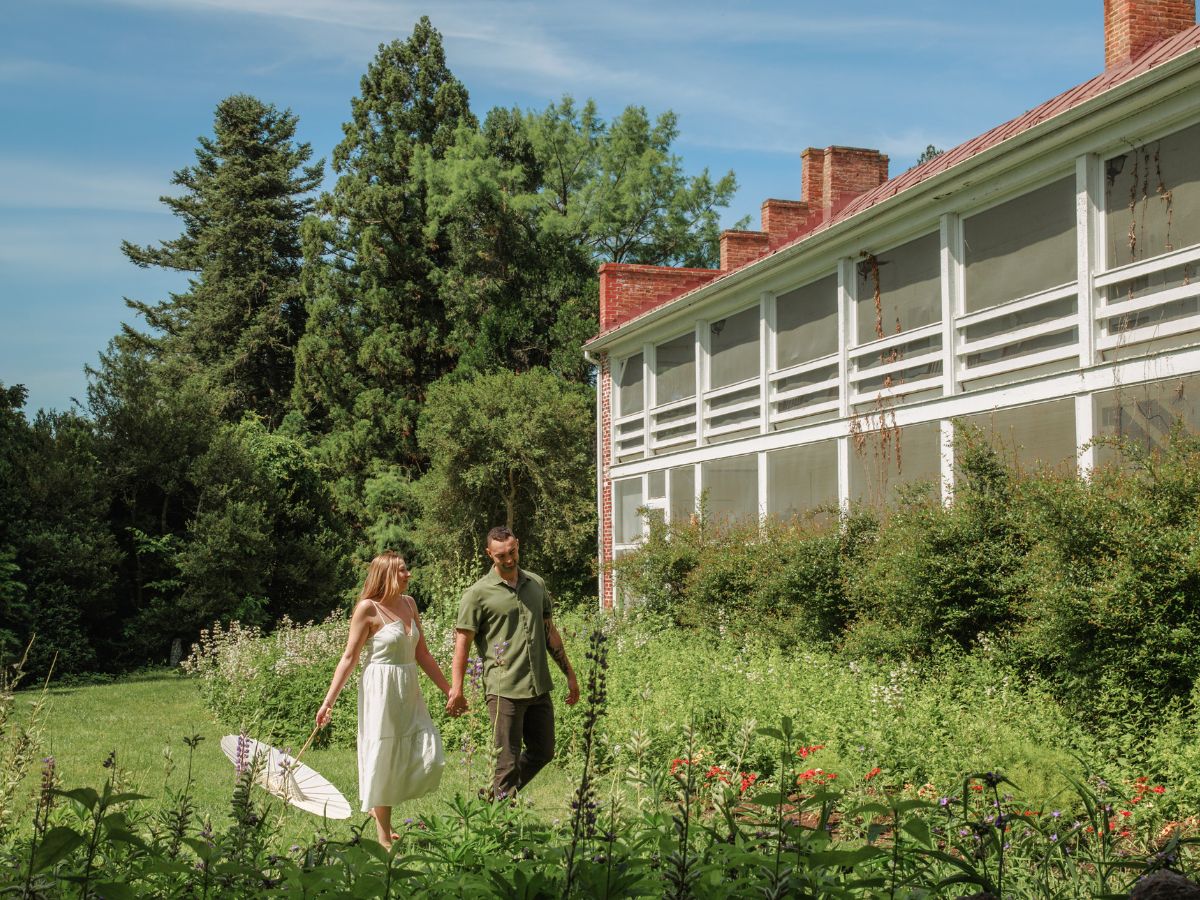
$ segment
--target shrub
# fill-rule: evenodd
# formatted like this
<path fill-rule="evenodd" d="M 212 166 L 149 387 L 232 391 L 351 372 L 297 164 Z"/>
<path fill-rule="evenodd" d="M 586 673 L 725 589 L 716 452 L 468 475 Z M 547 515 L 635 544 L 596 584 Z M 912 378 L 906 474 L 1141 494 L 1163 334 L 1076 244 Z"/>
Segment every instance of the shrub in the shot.
<path fill-rule="evenodd" d="M 979 634 L 990 634 L 1009 628 L 1019 614 L 1022 598 L 1022 563 L 1028 546 L 1014 513 L 1015 478 L 977 431 L 958 430 L 954 503 L 944 506 L 933 488 L 910 492 L 884 525 L 869 552 L 862 555 L 862 564 L 848 571 L 847 590 L 857 617 L 845 645 L 854 654 L 887 658 L 920 657 L 941 646 L 969 647 Z"/>
<path fill-rule="evenodd" d="M 749 635 L 785 646 L 813 643 L 826 644 L 838 641 L 850 615 L 844 589 L 844 577 L 873 537 L 877 522 L 871 512 L 859 511 L 839 519 L 759 525 L 704 520 L 686 524 L 654 525 L 647 543 L 615 565 L 623 586 L 638 598 L 641 612 L 670 616 L 675 623 L 739 637 Z"/>
<path fill-rule="evenodd" d="M 329 686 L 335 668 L 345 648 L 349 622 L 345 614 L 338 611 L 319 624 L 298 625 L 285 618 L 273 632 L 265 636 L 259 628 L 234 622 L 223 628 L 219 623 L 201 632 L 201 638 L 181 665 L 185 672 L 196 677 L 202 697 L 219 722 L 235 732 L 245 732 L 278 745 L 300 747 L 315 725 L 315 714 Z M 320 742 L 353 747 L 357 732 L 356 696 L 359 675 L 357 668 L 345 685 L 342 698 L 334 707 L 330 724 L 319 735 Z"/>
<path fill-rule="evenodd" d="M 1150 454 L 1125 446 L 1125 466 L 1096 471 L 1090 481 L 1042 478 L 1027 485 L 1029 531 L 1036 542 L 1026 566 L 1029 600 L 1014 647 L 1026 661 L 1060 684 L 1059 692 L 1098 723 L 1140 715 L 1154 715 L 1173 698 L 1187 698 L 1200 672 L 1200 476 L 1200 437 L 1176 428 L 1164 452 Z"/>

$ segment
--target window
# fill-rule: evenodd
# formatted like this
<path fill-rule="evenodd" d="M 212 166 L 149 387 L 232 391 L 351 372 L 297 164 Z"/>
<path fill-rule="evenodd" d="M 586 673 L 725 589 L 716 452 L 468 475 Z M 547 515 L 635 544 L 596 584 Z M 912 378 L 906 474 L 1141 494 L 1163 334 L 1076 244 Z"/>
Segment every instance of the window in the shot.
<path fill-rule="evenodd" d="M 856 293 L 857 339 L 859 344 L 941 321 L 940 284 L 940 237 L 934 232 L 883 253 L 863 259 L 857 265 Z M 876 292 L 880 300 L 876 306 Z"/>
<path fill-rule="evenodd" d="M 1095 398 L 1097 415 L 1095 424 L 1098 436 L 1109 436 L 1131 441 L 1146 451 L 1165 448 L 1172 427 L 1180 420 L 1193 433 L 1200 433 L 1200 375 L 1191 375 L 1155 382 L 1130 385 L 1097 394 Z M 1097 463 L 1103 465 L 1119 462 L 1119 453 L 1112 447 L 1100 444 L 1096 449 Z"/>
<path fill-rule="evenodd" d="M 666 472 L 662 470 L 648 473 L 647 480 L 647 496 L 649 500 L 660 500 L 666 498 Z"/>
<path fill-rule="evenodd" d="M 971 313 L 1075 281 L 1077 277 L 1075 178 L 1070 176 L 963 220 L 965 252 L 965 313 Z"/>
<path fill-rule="evenodd" d="M 669 471 L 669 515 L 672 522 L 686 523 L 690 520 L 696 509 L 695 496 L 695 466 L 687 465 L 674 468 Z"/>
<path fill-rule="evenodd" d="M 1033 472 L 1041 468 L 1073 470 L 1076 464 L 1077 452 L 1074 399 L 1067 398 L 965 417 L 965 423 L 980 428 L 1009 464 L 1015 465 L 1019 471 Z"/>
<path fill-rule="evenodd" d="M 715 389 L 757 377 L 760 371 L 759 343 L 760 331 L 759 308 L 755 306 L 709 324 L 710 336 L 709 387 Z"/>
<path fill-rule="evenodd" d="M 1200 123 L 1106 160 L 1104 168 L 1107 247 L 1107 266 L 1112 267 L 1157 256 L 1175 249 L 1200 244 Z"/>
<path fill-rule="evenodd" d="M 826 440 L 821 442 L 778 450 L 766 454 L 768 486 L 767 513 L 784 521 L 803 516 L 817 507 L 836 503 L 838 499 L 838 466 L 836 440 Z"/>
<path fill-rule="evenodd" d="M 838 303 L 838 282 L 835 274 L 813 283 L 785 293 L 776 298 L 775 322 L 776 368 L 783 369 L 836 353 L 838 349 L 837 321 Z"/>
<path fill-rule="evenodd" d="M 757 519 L 759 507 L 757 453 L 706 462 L 701 465 L 702 487 L 705 493 L 708 513 L 718 519 Z"/>
<path fill-rule="evenodd" d="M 644 402 L 643 389 L 644 374 L 643 369 L 643 353 L 637 353 L 619 362 L 617 368 L 618 402 L 618 415 L 622 417 L 642 411 Z"/>
<path fill-rule="evenodd" d="M 695 338 L 691 332 L 657 346 L 655 361 L 655 404 L 659 406 L 695 396 Z"/>
<path fill-rule="evenodd" d="M 859 432 L 852 435 L 850 461 L 850 495 L 853 500 L 876 505 L 884 505 L 896 501 L 900 486 L 921 482 L 930 482 L 940 485 L 941 472 L 940 427 L 936 421 L 898 428 L 887 428 Z"/>
<path fill-rule="evenodd" d="M 643 505 L 642 492 L 642 481 L 640 477 L 636 477 L 613 482 L 614 544 L 631 544 L 641 539 L 643 531 L 642 521 L 638 511 Z"/>

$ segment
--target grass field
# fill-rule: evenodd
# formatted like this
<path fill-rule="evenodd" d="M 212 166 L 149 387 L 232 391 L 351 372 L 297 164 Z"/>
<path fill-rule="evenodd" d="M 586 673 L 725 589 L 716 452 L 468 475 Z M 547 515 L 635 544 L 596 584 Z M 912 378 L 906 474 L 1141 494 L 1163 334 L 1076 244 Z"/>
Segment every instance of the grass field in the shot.
<path fill-rule="evenodd" d="M 172 672 L 163 671 L 131 676 L 113 683 L 50 688 L 46 708 L 42 755 L 54 755 L 63 788 L 87 785 L 99 788 L 108 774 L 101 764 L 113 750 L 126 788 L 155 798 L 144 803 L 146 811 L 156 808 L 168 789 L 179 791 L 185 784 L 189 753 L 184 737 L 202 736 L 192 760 L 193 796 L 200 815 L 219 823 L 228 813 L 235 771 L 218 746 L 225 732 L 203 706 L 193 681 Z M 345 795 L 355 813 L 348 821 L 326 823 L 318 817 L 275 802 L 271 813 L 280 816 L 280 842 L 304 843 L 317 834 L 338 835 L 370 821 L 359 809 L 355 752 L 352 748 L 308 749 L 302 760 L 331 781 Z M 479 789 L 484 782 L 486 761 L 476 757 L 473 775 L 469 778 L 462 754 L 450 752 L 440 791 L 394 809 L 394 821 L 435 812 L 446 798 Z M 532 782 L 525 796 L 547 820 L 566 817 L 574 785 L 563 770 L 552 763 Z M 18 717 L 27 717 L 40 691 L 25 691 L 18 695 Z M 22 797 L 30 805 L 36 779 L 28 778 Z"/>

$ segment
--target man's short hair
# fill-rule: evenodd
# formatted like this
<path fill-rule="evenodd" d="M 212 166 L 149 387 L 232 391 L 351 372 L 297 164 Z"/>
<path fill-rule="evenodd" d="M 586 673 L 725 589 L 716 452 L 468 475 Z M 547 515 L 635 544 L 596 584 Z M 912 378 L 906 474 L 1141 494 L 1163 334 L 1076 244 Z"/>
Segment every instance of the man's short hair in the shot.
<path fill-rule="evenodd" d="M 497 526 L 490 529 L 487 535 L 487 543 L 495 542 L 502 543 L 512 538 L 516 537 L 512 530 L 505 526 Z"/>

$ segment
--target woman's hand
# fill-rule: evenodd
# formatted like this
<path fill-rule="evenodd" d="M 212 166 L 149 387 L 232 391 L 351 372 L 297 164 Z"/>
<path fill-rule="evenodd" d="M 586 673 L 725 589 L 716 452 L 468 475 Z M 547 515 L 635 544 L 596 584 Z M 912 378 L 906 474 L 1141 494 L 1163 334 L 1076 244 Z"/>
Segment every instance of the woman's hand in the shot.
<path fill-rule="evenodd" d="M 327 726 L 331 718 L 332 704 L 328 702 L 323 702 L 316 715 L 316 723 L 318 727 L 323 727 Z"/>

